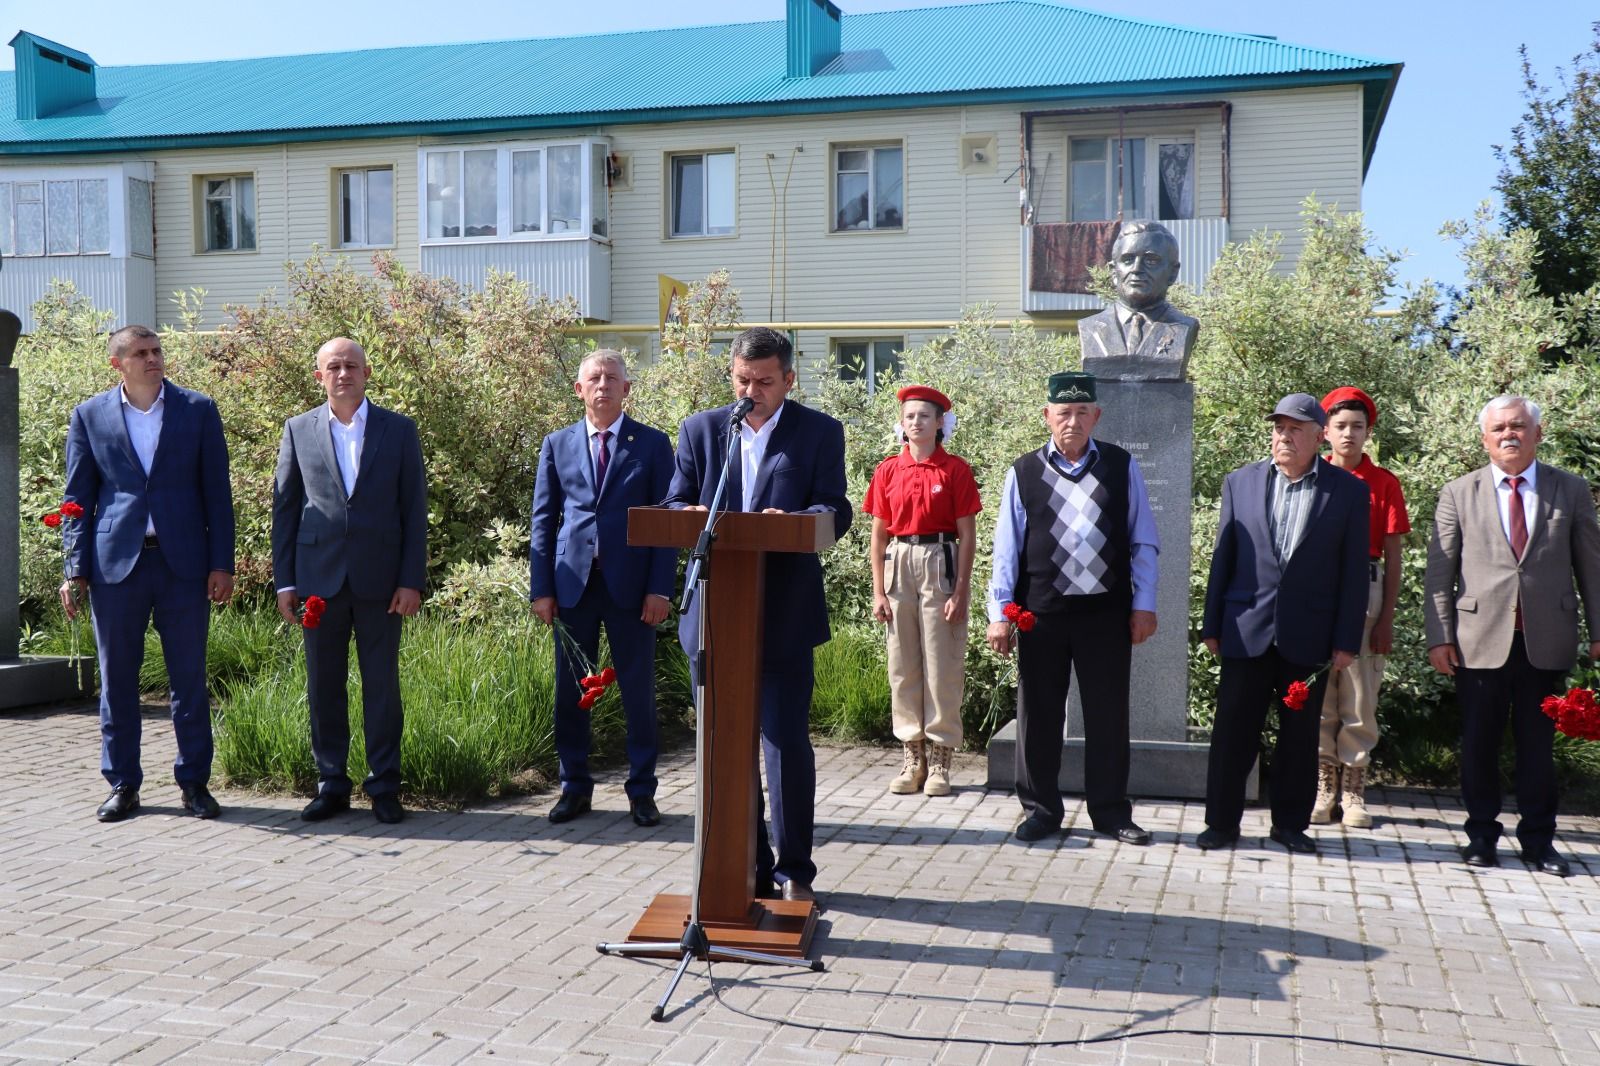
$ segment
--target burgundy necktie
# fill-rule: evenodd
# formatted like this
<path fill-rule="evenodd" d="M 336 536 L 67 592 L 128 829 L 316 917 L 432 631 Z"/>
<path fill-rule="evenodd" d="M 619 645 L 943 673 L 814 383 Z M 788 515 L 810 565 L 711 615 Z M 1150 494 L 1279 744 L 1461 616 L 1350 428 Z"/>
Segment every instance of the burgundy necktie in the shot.
<path fill-rule="evenodd" d="M 610 435 L 609 430 L 602 430 L 598 435 L 598 445 L 596 459 L 596 490 L 597 496 L 603 487 L 608 463 L 608 455 L 607 442 Z"/>
<path fill-rule="evenodd" d="M 1520 489 L 1525 479 L 1517 476 L 1512 476 L 1505 479 L 1511 493 L 1509 504 L 1509 533 L 1510 545 L 1515 557 L 1520 561 L 1527 547 L 1528 535 L 1525 511 L 1520 493 Z M 1519 591 L 1515 614 L 1515 630 L 1523 630 L 1523 619 Z"/>

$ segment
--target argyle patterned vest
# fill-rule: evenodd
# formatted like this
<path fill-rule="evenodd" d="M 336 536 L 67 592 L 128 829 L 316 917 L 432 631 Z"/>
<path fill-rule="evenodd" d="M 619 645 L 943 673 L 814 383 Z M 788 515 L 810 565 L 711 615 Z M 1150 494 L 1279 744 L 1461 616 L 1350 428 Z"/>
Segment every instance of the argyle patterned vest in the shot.
<path fill-rule="evenodd" d="M 1131 601 L 1129 532 L 1127 526 L 1130 455 L 1122 448 L 1096 440 L 1098 455 L 1074 477 L 1064 474 L 1065 460 L 1052 464 L 1047 460 L 1047 447 L 1020 457 L 1014 465 L 1017 486 L 1027 523 L 1015 600 L 1034 613 L 1058 612 L 1089 605 L 1087 596 L 1098 602 L 1113 598 Z"/>

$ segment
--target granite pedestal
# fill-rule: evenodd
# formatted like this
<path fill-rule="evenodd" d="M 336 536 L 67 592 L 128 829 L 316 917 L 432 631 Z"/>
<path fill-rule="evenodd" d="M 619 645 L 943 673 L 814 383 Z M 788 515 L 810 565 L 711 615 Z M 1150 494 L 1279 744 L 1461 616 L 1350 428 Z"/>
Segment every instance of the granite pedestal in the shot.
<path fill-rule="evenodd" d="M 19 380 L 16 368 L 0 365 L 0 709 L 67 700 L 84 694 L 87 690 L 85 678 L 92 684 L 92 666 L 74 665 L 64 658 L 19 656 L 20 626 L 19 583 L 20 579 L 19 446 Z"/>

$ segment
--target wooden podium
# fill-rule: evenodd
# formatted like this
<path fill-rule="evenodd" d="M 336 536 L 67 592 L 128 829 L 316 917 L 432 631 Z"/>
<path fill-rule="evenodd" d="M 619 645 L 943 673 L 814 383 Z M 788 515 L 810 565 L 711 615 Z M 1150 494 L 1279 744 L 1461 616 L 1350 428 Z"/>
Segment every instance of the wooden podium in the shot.
<path fill-rule="evenodd" d="M 819 552 L 835 542 L 834 515 L 724 512 L 717 521 L 703 601 L 692 606 L 705 613 L 706 639 L 703 651 L 707 675 L 699 744 L 701 790 L 697 797 L 696 836 L 703 858 L 699 878 L 700 919 L 712 945 L 795 958 L 806 955 L 817 918 L 813 902 L 756 900 L 754 894 L 760 712 L 759 695 L 763 632 L 765 554 L 769 552 Z M 629 510 L 629 545 L 693 549 L 704 526 L 707 512 L 638 507 Z M 629 933 L 628 943 L 675 942 L 683 935 L 690 916 L 691 896 L 664 892 L 656 897 Z"/>

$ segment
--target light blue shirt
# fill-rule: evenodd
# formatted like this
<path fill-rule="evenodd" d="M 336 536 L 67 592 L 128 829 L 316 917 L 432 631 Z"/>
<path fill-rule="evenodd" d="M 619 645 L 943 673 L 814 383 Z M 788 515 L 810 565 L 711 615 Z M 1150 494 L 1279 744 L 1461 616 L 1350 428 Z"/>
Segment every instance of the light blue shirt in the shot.
<path fill-rule="evenodd" d="M 1133 610 L 1154 612 L 1156 608 L 1156 589 L 1159 537 L 1144 478 L 1136 458 L 1130 456 L 1127 513 Z M 988 599 L 988 617 L 991 622 L 1004 621 L 1003 607 L 1012 600 L 1020 569 L 1022 553 L 1026 535 L 1026 514 L 1018 492 L 1014 467 L 1007 471 L 998 512 L 993 544 L 993 567 Z M 1099 451 L 1093 439 L 1078 462 L 1069 462 L 1051 439 L 1047 445 L 1047 455 L 1069 474 L 1077 475 Z"/>

